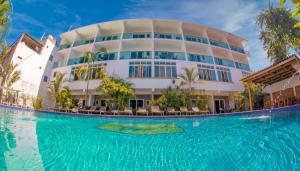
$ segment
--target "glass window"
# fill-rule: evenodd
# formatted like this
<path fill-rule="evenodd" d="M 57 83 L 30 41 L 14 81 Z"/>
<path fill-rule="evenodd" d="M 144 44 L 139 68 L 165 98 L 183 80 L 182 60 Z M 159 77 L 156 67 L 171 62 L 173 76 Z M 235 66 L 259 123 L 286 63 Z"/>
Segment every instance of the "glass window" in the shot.
<path fill-rule="evenodd" d="M 210 56 L 203 55 L 193 54 L 188 54 L 188 60 L 191 61 L 200 62 L 213 64 L 214 62 L 213 63 L 213 58 Z"/>
<path fill-rule="evenodd" d="M 168 52 L 156 51 L 155 54 L 155 59 L 165 59 L 180 60 L 185 60 L 185 54 L 182 52 Z"/>
<path fill-rule="evenodd" d="M 132 39 L 147 38 L 151 38 L 152 36 L 152 34 L 150 33 L 124 33 L 123 35 L 123 39 Z"/>
<path fill-rule="evenodd" d="M 101 69 L 105 68 L 107 64 L 105 63 L 100 63 L 102 64 L 98 64 L 90 65 L 89 70 L 90 78 L 91 80 L 95 79 L 99 79 L 99 74 L 98 74 Z M 76 66 L 78 67 L 72 67 L 70 75 L 70 81 L 83 80 L 84 80 L 85 77 L 86 79 L 87 73 L 84 74 L 79 78 L 77 74 L 76 75 L 78 68 L 79 70 L 81 66 Z"/>
<path fill-rule="evenodd" d="M 97 36 L 96 38 L 96 42 L 108 41 L 112 40 L 116 40 L 120 39 L 121 35 L 119 34 L 115 34 L 113 35 L 105 35 Z"/>
<path fill-rule="evenodd" d="M 48 76 L 44 76 L 43 78 L 43 82 L 47 82 L 48 80 Z"/>
<path fill-rule="evenodd" d="M 90 39 L 86 40 L 79 40 L 75 41 L 73 46 L 75 47 L 78 46 L 86 44 L 93 43 L 94 41 L 94 39 Z"/>
<path fill-rule="evenodd" d="M 222 67 L 217 67 L 217 69 L 218 77 L 219 81 L 226 82 L 232 82 L 231 73 L 230 74 L 230 69 Z"/>
<path fill-rule="evenodd" d="M 207 38 L 197 37 L 193 36 L 185 35 L 185 40 L 188 41 L 197 42 L 201 43 L 208 44 L 208 39 Z"/>
<path fill-rule="evenodd" d="M 241 47 L 237 47 L 232 45 L 230 45 L 230 49 L 234 51 L 235 51 L 245 54 L 245 50 Z"/>
<path fill-rule="evenodd" d="M 103 61 L 112 60 L 116 60 L 117 58 L 117 53 L 115 52 L 111 52 L 113 53 L 108 53 L 98 54 L 96 57 L 96 61 Z"/>
<path fill-rule="evenodd" d="M 214 40 L 210 40 L 210 44 L 216 46 L 224 48 L 229 49 L 229 47 L 227 43 L 219 41 Z"/>
<path fill-rule="evenodd" d="M 150 59 L 152 58 L 151 53 L 150 51 L 133 51 L 131 52 L 121 52 L 120 59 Z"/>
<path fill-rule="evenodd" d="M 155 70 L 154 76 L 157 78 L 175 78 L 177 77 L 176 64 L 175 62 L 155 62 L 154 65 L 154 72 Z"/>
<path fill-rule="evenodd" d="M 231 60 L 224 59 L 216 57 L 215 58 L 215 62 L 217 65 L 221 65 L 231 67 L 235 67 L 234 64 L 235 63 Z"/>
<path fill-rule="evenodd" d="M 215 81 L 216 79 L 215 71 L 215 67 L 213 66 L 208 65 L 204 65 L 200 64 L 202 65 L 198 65 L 198 69 L 199 77 L 200 80 L 211 80 Z"/>
<path fill-rule="evenodd" d="M 247 64 L 246 64 L 235 62 L 236 66 L 236 68 L 248 71 L 250 71 L 250 66 Z"/>
<path fill-rule="evenodd" d="M 154 33 L 154 38 L 167 39 L 183 40 L 182 39 L 182 38 L 181 34 L 166 33 Z"/>
<path fill-rule="evenodd" d="M 132 78 L 151 78 L 151 62 L 142 62 L 136 61 L 138 62 L 130 62 L 129 65 L 129 77 Z"/>
<path fill-rule="evenodd" d="M 69 44 L 63 44 L 59 46 L 59 50 L 61 50 L 66 49 L 71 47 L 71 45 Z"/>

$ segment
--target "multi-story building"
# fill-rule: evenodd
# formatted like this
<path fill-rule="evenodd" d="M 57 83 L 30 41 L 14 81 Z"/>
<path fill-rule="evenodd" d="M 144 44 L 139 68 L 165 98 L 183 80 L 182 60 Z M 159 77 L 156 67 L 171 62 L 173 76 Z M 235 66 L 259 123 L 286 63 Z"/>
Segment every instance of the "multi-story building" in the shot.
<path fill-rule="evenodd" d="M 10 64 L 16 65 L 15 71 L 21 71 L 20 79 L 17 81 L 9 88 L 19 96 L 18 100 L 18 104 L 22 105 L 22 99 L 19 97 L 24 95 L 28 98 L 27 102 L 27 106 L 31 106 L 31 99 L 40 96 L 44 99 L 44 105 L 48 105 L 48 90 L 49 80 L 52 68 L 52 63 L 54 59 L 52 53 L 55 48 L 56 43 L 55 39 L 51 35 L 46 37 L 39 41 L 32 38 L 29 34 L 25 33 L 20 36 L 20 37 L 11 47 L 7 54 L 3 60 L 2 65 L 5 70 L 9 63 Z"/>
<path fill-rule="evenodd" d="M 248 61 L 248 55 L 243 48 L 246 42 L 244 39 L 227 32 L 205 26 L 177 21 L 169 20 L 143 19 L 132 19 L 107 22 L 95 24 L 75 29 L 61 34 L 61 43 L 55 57 L 51 79 L 54 79 L 55 73 L 59 71 L 65 74 L 65 79 L 68 79 L 63 84 L 71 88 L 73 95 L 84 104 L 89 105 L 104 105 L 105 101 L 95 89 L 100 83 L 100 80 L 94 79 L 90 81 L 89 97 L 85 103 L 85 92 L 86 82 L 78 79 L 75 73 L 79 67 L 86 64 L 83 56 L 85 51 L 97 52 L 97 50 L 105 48 L 107 52 L 97 56 L 93 67 L 105 67 L 109 75 L 116 75 L 132 83 L 136 97 L 128 102 L 130 106 L 134 108 L 146 106 L 150 100 L 158 98 L 164 90 L 173 84 L 172 80 L 176 80 L 179 74 L 182 74 L 185 67 L 198 69 L 199 77 L 199 82 L 193 85 L 196 94 L 204 94 L 210 97 L 209 107 L 214 112 L 219 112 L 220 110 L 234 108 L 233 100 L 230 95 L 235 92 L 239 92 L 244 91 L 244 86 L 239 82 L 241 78 L 250 72 Z"/>

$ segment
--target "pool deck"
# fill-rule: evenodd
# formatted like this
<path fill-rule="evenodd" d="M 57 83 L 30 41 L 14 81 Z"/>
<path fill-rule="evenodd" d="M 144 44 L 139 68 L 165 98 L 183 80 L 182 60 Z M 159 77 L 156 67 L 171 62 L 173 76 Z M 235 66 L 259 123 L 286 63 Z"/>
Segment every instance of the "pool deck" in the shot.
<path fill-rule="evenodd" d="M 161 116 L 147 116 L 127 115 L 106 115 L 92 114 L 74 113 L 62 112 L 43 110 L 37 110 L 19 107 L 0 104 L 0 107 L 9 109 L 25 111 L 30 112 L 42 112 L 50 114 L 62 115 L 73 116 L 81 116 L 92 117 L 113 118 L 136 119 L 177 119 L 192 118 L 213 117 L 237 116 L 242 115 L 254 115 L 269 114 L 273 112 L 274 111 L 281 111 L 279 112 L 288 111 L 300 111 L 300 104 L 296 105 L 277 108 L 251 111 L 237 112 L 230 113 L 212 114 L 191 115 L 187 115 Z"/>

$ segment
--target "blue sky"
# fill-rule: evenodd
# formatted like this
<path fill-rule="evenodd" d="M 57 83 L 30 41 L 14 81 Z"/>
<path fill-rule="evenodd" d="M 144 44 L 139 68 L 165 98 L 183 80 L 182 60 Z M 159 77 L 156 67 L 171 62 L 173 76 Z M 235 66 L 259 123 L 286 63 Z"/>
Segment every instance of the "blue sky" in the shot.
<path fill-rule="evenodd" d="M 258 38 L 259 31 L 256 22 L 257 17 L 260 12 L 268 7 L 269 0 L 89 0 L 81 1 L 83 0 L 12 0 L 14 13 L 11 29 L 8 38 L 8 43 L 13 43 L 23 32 L 27 32 L 39 40 L 43 34 L 51 34 L 58 38 L 60 33 L 67 31 L 70 27 L 74 28 L 100 22 L 119 19 L 134 18 L 151 18 L 174 19 L 201 24 L 227 31 L 240 36 L 248 40 L 246 48 L 251 53 L 250 65 L 253 70 L 258 70 L 270 64 L 262 47 L 262 45 Z M 270 0 L 277 6 L 279 0 Z"/>

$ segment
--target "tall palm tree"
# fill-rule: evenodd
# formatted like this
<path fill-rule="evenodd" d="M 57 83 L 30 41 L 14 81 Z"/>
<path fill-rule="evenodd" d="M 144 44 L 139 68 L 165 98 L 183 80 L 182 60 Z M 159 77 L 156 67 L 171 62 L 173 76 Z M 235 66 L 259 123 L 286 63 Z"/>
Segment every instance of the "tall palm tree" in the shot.
<path fill-rule="evenodd" d="M 181 86 L 189 85 L 188 86 L 189 91 L 193 90 L 192 89 L 192 84 L 196 83 L 198 79 L 199 75 L 196 69 L 194 68 L 186 68 L 188 67 L 184 68 L 184 73 L 179 75 L 180 85 Z"/>
<path fill-rule="evenodd" d="M 87 76 L 83 79 L 87 82 L 86 86 L 85 99 L 86 104 L 88 100 L 89 82 L 90 81 L 92 74 L 92 69 L 90 69 L 91 65 L 93 65 L 96 59 L 97 55 L 100 55 L 106 53 L 106 48 L 102 47 L 95 53 L 88 51 L 84 53 L 84 57 L 86 62 L 87 62 L 87 65 L 80 68 L 77 70 L 82 70 L 77 72 L 82 72 L 78 74 L 82 76 L 81 77 L 85 74 Z"/>
<path fill-rule="evenodd" d="M 284 8 L 274 8 L 271 4 L 267 10 L 261 12 L 258 18 L 257 23 L 260 29 L 260 34 L 259 38 L 263 43 L 264 48 L 267 52 L 268 57 L 271 62 L 275 63 L 287 57 L 289 50 L 293 48 L 298 48 L 300 45 L 300 27 L 294 27 L 297 23 L 297 19 L 292 17 L 292 15 L 290 11 Z"/>
<path fill-rule="evenodd" d="M 17 65 L 13 65 L 11 62 L 10 64 L 8 64 L 6 68 L 5 68 L 1 66 L 0 69 L 0 74 L 1 80 L 2 78 L 0 85 L 1 83 L 0 94 L 0 100 L 2 100 L 3 90 L 3 88 L 7 88 L 9 90 L 13 84 L 19 80 L 20 80 L 21 75 L 21 71 L 20 70 L 16 70 Z"/>
<path fill-rule="evenodd" d="M 8 32 L 9 28 L 10 20 L 11 20 L 12 6 L 10 0 L 0 0 L 0 46 L 2 46 L 2 47 L 6 44 L 5 39 L 6 36 Z"/>
<path fill-rule="evenodd" d="M 50 86 L 49 86 L 52 97 L 54 97 L 55 101 L 55 108 L 59 107 L 58 106 L 59 98 L 59 93 L 62 82 L 65 75 L 66 74 L 60 73 L 62 72 L 57 72 L 55 76 L 55 79 L 50 82 Z"/>

